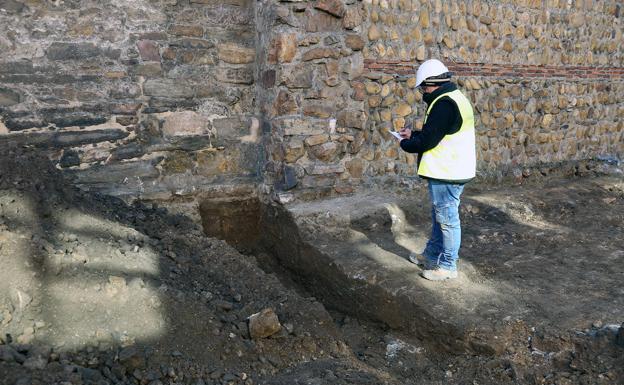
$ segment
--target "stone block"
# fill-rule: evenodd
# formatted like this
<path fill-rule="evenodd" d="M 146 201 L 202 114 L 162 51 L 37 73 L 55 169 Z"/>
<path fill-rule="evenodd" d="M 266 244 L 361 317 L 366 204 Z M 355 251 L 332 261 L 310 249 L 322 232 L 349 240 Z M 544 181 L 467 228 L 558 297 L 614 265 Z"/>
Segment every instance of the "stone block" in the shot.
<path fill-rule="evenodd" d="M 78 152 L 72 149 L 67 149 L 65 150 L 64 150 L 59 162 L 60 167 L 65 168 L 80 165 L 81 161 L 80 160 L 80 156 Z"/>
<path fill-rule="evenodd" d="M 20 103 L 21 99 L 21 97 L 19 93 L 13 90 L 4 88 L 0 88 L 0 106 L 6 107 L 14 105 Z"/>
<path fill-rule="evenodd" d="M 0 2 L 0 10 L 3 10 L 9 13 L 19 13 L 28 8 L 27 7 L 26 5 L 19 1 L 13 0 L 3 0 L 5 1 Z"/>
<path fill-rule="evenodd" d="M 330 87 L 334 87 L 340 84 L 340 78 L 337 76 L 330 76 L 324 79 L 325 84 L 329 86 Z"/>
<path fill-rule="evenodd" d="M 123 103 L 121 104 L 117 104 L 111 105 L 111 111 L 113 114 L 126 115 L 133 115 L 137 113 L 142 106 L 142 104 L 140 103 Z"/>
<path fill-rule="evenodd" d="M 254 48 L 250 48 L 236 44 L 230 43 L 218 44 L 218 55 L 220 60 L 232 64 L 246 64 L 254 62 L 255 58 L 256 52 Z"/>
<path fill-rule="evenodd" d="M 382 88 L 380 84 L 375 82 L 368 82 L 365 87 L 368 94 L 379 94 L 382 90 Z"/>
<path fill-rule="evenodd" d="M 348 74 L 348 79 L 351 80 L 357 79 L 363 75 L 365 69 L 364 62 L 364 58 L 361 52 L 357 52 L 349 57 L 343 71 Z"/>
<path fill-rule="evenodd" d="M 298 45 L 301 46 L 307 47 L 309 46 L 318 44 L 320 41 L 320 37 L 315 35 L 307 35 L 300 39 L 299 38 Z"/>
<path fill-rule="evenodd" d="M 286 144 L 284 154 L 284 161 L 288 163 L 293 163 L 302 157 L 305 153 L 305 148 L 302 140 L 293 138 Z"/>
<path fill-rule="evenodd" d="M 169 33 L 176 36 L 195 37 L 202 37 L 204 33 L 203 27 L 195 25 L 179 25 L 175 24 L 170 26 L 168 30 Z"/>
<path fill-rule="evenodd" d="M 215 46 L 213 42 L 209 40 L 198 39 L 194 38 L 184 38 L 186 39 L 181 39 L 170 41 L 169 45 L 172 47 L 176 47 L 190 49 L 209 49 Z"/>
<path fill-rule="evenodd" d="M 119 129 L 100 129 L 96 130 L 74 131 L 57 132 L 53 133 L 48 136 L 39 136 L 43 134 L 32 134 L 39 137 L 43 144 L 59 148 L 77 146 L 87 144 L 99 143 L 109 141 L 113 141 L 126 138 L 129 134 L 127 131 Z M 27 141 L 31 143 L 38 141 L 36 139 Z"/>
<path fill-rule="evenodd" d="M 369 107 L 373 108 L 378 107 L 381 105 L 382 98 L 378 95 L 374 95 L 370 97 L 369 96 L 368 101 Z"/>
<path fill-rule="evenodd" d="M 375 41 L 380 39 L 381 37 L 381 32 L 378 27 L 374 24 L 373 24 L 369 27 L 368 32 L 368 39 L 371 41 Z"/>
<path fill-rule="evenodd" d="M 382 87 L 380 95 L 384 98 L 390 95 L 391 91 L 392 91 L 389 84 L 384 84 Z"/>
<path fill-rule="evenodd" d="M 397 146 L 391 146 L 385 150 L 384 157 L 384 158 L 389 159 L 397 159 L 399 154 Z"/>
<path fill-rule="evenodd" d="M 261 78 L 261 83 L 263 87 L 269 89 L 274 87 L 276 82 L 276 71 L 274 70 L 267 70 L 262 73 Z"/>
<path fill-rule="evenodd" d="M 329 141 L 329 136 L 326 134 L 320 134 L 318 135 L 314 135 L 310 136 L 307 138 L 305 140 L 306 145 L 311 146 L 320 145 L 318 144 L 323 144 Z"/>
<path fill-rule="evenodd" d="M 491 25 L 493 21 L 494 20 L 490 17 L 486 15 L 483 15 L 479 17 L 479 21 L 483 24 L 487 25 Z M 540 36 L 536 36 L 536 38 L 538 37 Z"/>
<path fill-rule="evenodd" d="M 298 183 L 297 170 L 296 168 L 288 165 L 287 164 L 284 168 L 283 183 L 283 190 L 288 190 L 292 189 L 296 187 Z"/>
<path fill-rule="evenodd" d="M 352 98 L 357 101 L 364 101 L 366 98 L 366 88 L 363 82 L 353 82 L 352 85 L 353 92 L 352 94 Z"/>
<path fill-rule="evenodd" d="M 51 66 L 50 68 L 44 67 L 34 67 L 32 61 L 28 60 L 20 60 L 18 61 L 12 61 L 2 62 L 2 65 L 0 65 L 0 74 L 32 74 L 36 72 L 53 72 L 57 70 Z"/>
<path fill-rule="evenodd" d="M 205 117 L 193 111 L 183 111 L 181 112 L 175 112 L 165 117 L 163 123 L 162 132 L 165 137 L 192 135 L 200 135 L 205 134 L 208 127 L 208 122 Z"/>
<path fill-rule="evenodd" d="M 392 118 L 392 113 L 389 109 L 385 109 L 381 111 L 380 112 L 380 117 L 381 121 L 386 122 L 390 122 Z"/>
<path fill-rule="evenodd" d="M 287 67 L 283 67 L 281 72 L 280 79 L 280 84 L 286 85 L 289 88 L 294 89 L 298 89 L 311 88 L 313 84 L 314 76 L 314 71 L 307 65 L 303 64 L 300 64 Z"/>
<path fill-rule="evenodd" d="M 342 0 L 318 0 L 314 6 L 315 8 L 320 9 L 332 15 L 341 18 L 345 13 L 345 6 Z"/>
<path fill-rule="evenodd" d="M 393 122 L 393 127 L 395 131 L 400 131 L 405 125 L 405 119 L 401 117 L 400 118 L 394 119 Z"/>
<path fill-rule="evenodd" d="M 324 120 L 308 118 L 310 119 L 294 118 L 280 118 L 275 120 L 275 124 L 280 128 L 281 128 L 286 136 L 297 135 L 316 135 L 325 133 L 325 128 L 328 123 Z"/>
<path fill-rule="evenodd" d="M 159 45 L 156 42 L 148 40 L 139 40 L 137 43 L 137 48 L 142 60 L 147 61 L 160 61 Z"/>
<path fill-rule="evenodd" d="M 354 51 L 359 51 L 363 49 L 365 45 L 365 41 L 364 40 L 361 36 L 354 34 L 350 34 L 345 36 L 345 44 L 346 46 Z"/>
<path fill-rule="evenodd" d="M 129 159 L 142 157 L 146 152 L 143 146 L 138 143 L 133 142 L 119 147 L 118 147 L 111 151 L 112 159 L 117 160 Z"/>
<path fill-rule="evenodd" d="M 340 49 L 332 48 L 314 48 L 309 50 L 302 55 L 302 61 L 309 61 L 318 59 L 329 58 L 337 59 L 341 57 Z"/>
<path fill-rule="evenodd" d="M 227 172 L 233 171 L 231 170 L 236 167 L 234 159 L 235 157 L 225 151 L 220 151 L 213 149 L 204 150 L 197 153 L 197 173 L 202 176 L 211 177 L 222 175 Z"/>
<path fill-rule="evenodd" d="M 394 113 L 399 116 L 404 117 L 409 115 L 412 113 L 412 109 L 410 105 L 403 103 L 402 103 L 395 108 Z"/>
<path fill-rule="evenodd" d="M 364 174 L 365 162 L 361 159 L 357 158 L 347 162 L 346 163 L 345 165 L 350 175 L 354 178 L 362 178 Z"/>
<path fill-rule="evenodd" d="M 227 83 L 238 84 L 245 84 L 249 85 L 254 83 L 254 75 L 252 67 L 238 67 L 234 68 L 218 68 L 216 72 L 216 77 L 219 81 Z"/>
<path fill-rule="evenodd" d="M 127 347 L 121 350 L 119 354 L 119 362 L 130 372 L 136 369 L 142 368 L 146 365 L 145 358 L 141 353 L 136 347 L 130 346 L 132 347 Z M 115 276 L 110 278 L 116 278 Z M 125 281 L 124 284 L 125 287 Z"/>
<path fill-rule="evenodd" d="M 344 108 L 345 104 L 348 100 L 348 96 L 351 89 L 346 82 L 341 82 L 335 86 L 331 87 L 324 87 L 319 90 L 315 90 L 305 97 L 311 99 L 327 99 L 332 102 L 336 110 Z"/>
<path fill-rule="evenodd" d="M 340 174 L 346 171 L 344 165 L 338 164 L 313 163 L 308 165 L 304 166 L 305 170 L 308 175 L 317 175 L 336 174 Z"/>
<path fill-rule="evenodd" d="M 210 7 L 206 7 L 204 23 L 208 24 L 217 25 L 233 29 L 238 26 L 251 25 L 254 23 L 254 17 L 253 6 L 248 5 L 246 6 L 240 6 L 232 4 L 224 4 L 221 2 L 216 1 L 214 6 Z"/>
<path fill-rule="evenodd" d="M 303 110 L 303 115 L 308 116 L 319 118 L 328 118 L 332 116 L 335 112 L 334 108 L 324 105 L 314 103 L 312 104 L 308 104 L 304 105 Z"/>
<path fill-rule="evenodd" d="M 325 142 L 325 143 L 313 146 L 309 150 L 310 153 L 314 155 L 315 158 L 325 162 L 328 162 L 334 159 L 335 155 L 339 152 L 339 146 L 334 142 Z"/>
<path fill-rule="evenodd" d="M 158 77 L 162 75 L 162 71 L 161 64 L 152 62 L 152 63 L 139 64 L 135 66 L 130 69 L 130 74 L 135 76 L 154 77 Z"/>
<path fill-rule="evenodd" d="M 323 38 L 323 42 L 325 46 L 329 46 L 337 44 L 340 42 L 340 38 L 338 34 L 330 34 L 332 35 L 328 35 Z"/>
<path fill-rule="evenodd" d="M 194 91 L 192 86 L 187 81 L 179 79 L 148 79 L 143 86 L 143 93 L 148 96 L 179 98 L 189 98 L 194 96 Z"/>
<path fill-rule="evenodd" d="M 50 60 L 57 60 L 61 61 L 66 60 L 81 60 L 93 58 L 93 57 L 102 55 L 102 51 L 94 43 L 72 43 L 54 42 L 46 49 L 46 57 Z"/>
<path fill-rule="evenodd" d="M 297 35 L 292 33 L 279 33 L 272 41 L 269 51 L 268 62 L 272 64 L 279 63 L 291 63 L 297 52 Z"/>
<path fill-rule="evenodd" d="M 56 125 L 58 127 L 64 127 L 79 126 L 83 127 L 97 125 L 105 123 L 108 119 L 104 111 L 100 112 L 94 112 L 79 110 L 58 108 L 60 109 L 51 109 L 43 112 L 43 118 L 45 123 Z"/>
<path fill-rule="evenodd" d="M 298 105 L 294 96 L 289 92 L 284 90 L 280 90 L 273 105 L 274 115 L 278 116 L 281 115 L 291 115 L 296 113 L 298 109 Z"/>
<path fill-rule="evenodd" d="M 136 116 L 118 116 L 116 117 L 115 118 L 115 122 L 123 126 L 127 126 L 134 125 L 138 123 L 138 117 Z"/>
<path fill-rule="evenodd" d="M 367 116 L 366 112 L 359 110 L 347 110 L 341 111 L 338 115 L 338 125 L 340 126 L 361 129 L 365 127 L 367 120 Z"/>
<path fill-rule="evenodd" d="M 212 120 L 212 127 L 216 134 L 217 138 L 230 140 L 232 139 L 236 139 L 245 134 L 248 133 L 249 122 L 247 118 L 240 116 L 235 116 L 237 117 L 232 117 L 216 119 Z"/>
<path fill-rule="evenodd" d="M 340 67 L 339 62 L 338 60 L 328 60 L 325 64 L 327 75 L 333 77 L 338 75 Z"/>
<path fill-rule="evenodd" d="M 309 8 L 308 7 L 301 17 L 303 18 L 303 23 L 305 26 L 307 32 L 337 32 L 343 30 L 342 21 L 341 19 L 334 16 L 325 12 L 321 12 Z"/>
<path fill-rule="evenodd" d="M 184 173 L 191 170 L 194 164 L 194 161 L 192 157 L 189 153 L 182 151 L 176 151 L 169 153 L 160 165 L 165 175 L 177 174 Z"/>
<path fill-rule="evenodd" d="M 343 24 L 344 28 L 348 30 L 352 30 L 360 26 L 363 22 L 363 18 L 360 9 L 358 5 L 354 7 L 348 7 L 345 11 L 343 18 Z"/>
<path fill-rule="evenodd" d="M 154 164 L 161 159 L 156 160 L 146 160 L 112 163 L 105 165 L 97 165 L 84 170 L 77 170 L 71 173 L 78 184 L 103 184 L 110 185 L 112 189 L 114 185 L 123 184 L 125 180 L 138 178 L 145 179 L 157 178 L 159 173 Z"/>

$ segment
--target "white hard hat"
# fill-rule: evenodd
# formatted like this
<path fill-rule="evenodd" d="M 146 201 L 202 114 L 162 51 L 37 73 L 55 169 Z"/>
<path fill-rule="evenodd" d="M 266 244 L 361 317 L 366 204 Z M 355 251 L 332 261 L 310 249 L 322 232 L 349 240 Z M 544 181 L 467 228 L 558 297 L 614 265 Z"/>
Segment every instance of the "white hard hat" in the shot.
<path fill-rule="evenodd" d="M 431 59 L 422 63 L 418 68 L 416 74 L 416 86 L 420 86 L 426 79 L 433 77 L 441 77 L 438 79 L 431 79 L 426 82 L 440 83 L 448 81 L 450 77 L 450 73 L 447 67 L 443 63 L 436 59 Z M 446 76 L 440 76 L 442 75 L 448 75 Z"/>

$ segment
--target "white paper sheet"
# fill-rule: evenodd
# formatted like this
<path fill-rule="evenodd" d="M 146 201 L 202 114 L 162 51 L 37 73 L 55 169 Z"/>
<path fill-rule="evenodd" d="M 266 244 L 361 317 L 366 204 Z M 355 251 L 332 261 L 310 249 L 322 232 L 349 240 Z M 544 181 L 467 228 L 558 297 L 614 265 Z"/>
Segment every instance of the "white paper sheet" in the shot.
<path fill-rule="evenodd" d="M 394 131 L 389 131 L 393 136 L 399 140 L 402 140 L 403 139 L 398 132 Z"/>

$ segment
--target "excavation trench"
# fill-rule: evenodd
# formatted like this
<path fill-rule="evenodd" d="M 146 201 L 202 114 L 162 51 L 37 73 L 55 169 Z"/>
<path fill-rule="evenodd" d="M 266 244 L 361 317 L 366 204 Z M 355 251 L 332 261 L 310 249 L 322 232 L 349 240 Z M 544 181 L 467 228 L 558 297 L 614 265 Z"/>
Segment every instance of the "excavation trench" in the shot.
<path fill-rule="evenodd" d="M 315 297 L 329 309 L 360 319 L 378 322 L 418 338 L 432 350 L 457 353 L 470 352 L 493 354 L 501 351 L 504 338 L 491 340 L 492 336 L 466 329 L 465 325 L 454 324 L 425 309 L 432 304 L 410 294 L 409 280 L 417 276 L 416 268 L 403 258 L 378 246 L 360 232 L 371 224 L 380 224 L 380 230 L 390 233 L 392 226 L 396 227 L 396 218 L 383 206 L 381 210 L 363 210 L 359 218 L 353 214 L 347 218 L 332 217 L 332 211 L 323 206 L 287 207 L 275 204 L 263 204 L 258 198 L 207 200 L 201 203 L 200 210 L 204 231 L 207 235 L 223 239 L 242 252 L 256 256 L 261 268 L 276 275 L 288 286 Z M 390 257 L 405 265 L 408 271 L 394 271 L 382 259 Z"/>
<path fill-rule="evenodd" d="M 484 186 L 468 186 L 462 198 L 462 245 L 458 279 L 439 283 L 421 279 L 419 267 L 406 260 L 410 253 L 422 250 L 430 232 L 430 209 L 426 200 L 419 199 L 425 192 L 371 192 L 336 198 L 282 205 L 261 203 L 257 198 L 206 200 L 199 206 L 205 233 L 228 241 L 242 251 L 256 256 L 262 268 L 279 276 L 283 282 L 293 283 L 323 303 L 327 308 L 361 319 L 373 320 L 420 339 L 429 349 L 450 353 L 473 353 L 497 356 L 504 354 L 511 346 L 528 346 L 540 339 L 563 341 L 570 335 L 586 335 L 593 325 L 603 325 L 608 335 L 624 322 L 624 298 L 621 294 L 624 271 L 620 269 L 624 246 L 621 229 L 623 206 L 621 177 L 556 181 L 542 186 L 504 186 L 494 189 Z M 551 351 L 561 343 L 536 348 L 536 352 Z"/>

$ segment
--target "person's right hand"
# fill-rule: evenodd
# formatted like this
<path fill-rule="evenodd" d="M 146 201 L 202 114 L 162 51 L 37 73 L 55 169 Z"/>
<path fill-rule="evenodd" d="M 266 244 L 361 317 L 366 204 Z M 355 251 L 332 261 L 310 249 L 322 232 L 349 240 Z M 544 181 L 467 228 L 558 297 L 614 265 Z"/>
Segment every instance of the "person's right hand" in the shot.
<path fill-rule="evenodd" d="M 412 131 L 411 129 L 407 128 L 402 128 L 399 132 L 400 136 L 404 139 L 408 139 L 411 137 Z"/>

